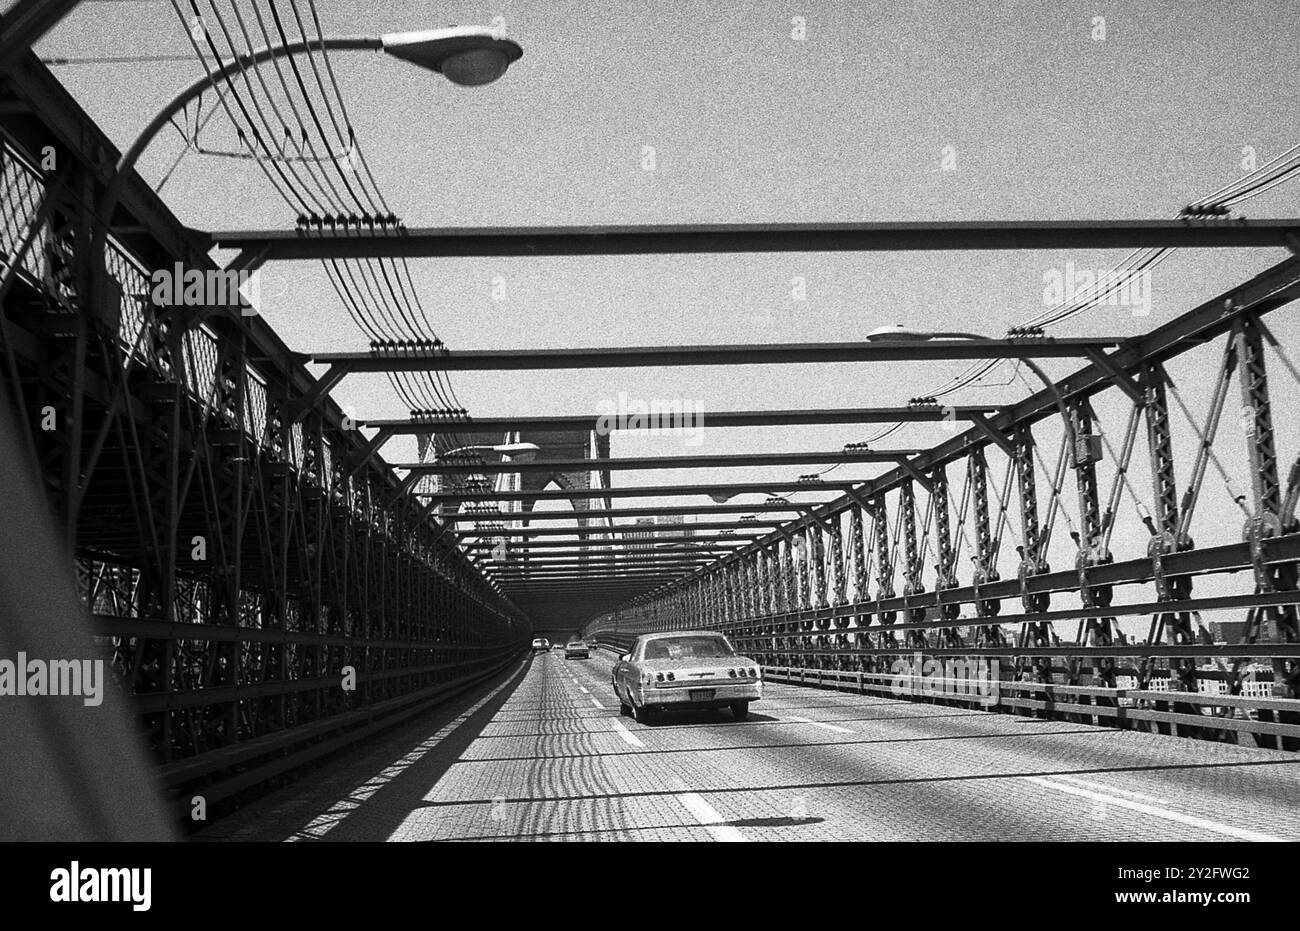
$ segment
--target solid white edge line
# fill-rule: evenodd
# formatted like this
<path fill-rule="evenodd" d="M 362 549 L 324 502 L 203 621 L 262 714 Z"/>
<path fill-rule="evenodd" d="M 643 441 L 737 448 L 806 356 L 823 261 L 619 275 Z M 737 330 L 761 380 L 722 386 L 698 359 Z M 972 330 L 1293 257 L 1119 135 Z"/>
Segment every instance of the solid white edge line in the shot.
<path fill-rule="evenodd" d="M 1025 777 L 1028 781 L 1044 787 L 1153 816 L 1247 841 L 1264 842 L 1281 842 L 1281 838 L 1226 825 L 1152 805 L 1146 804 L 1064 783 L 1056 783 L 1040 777 Z"/>

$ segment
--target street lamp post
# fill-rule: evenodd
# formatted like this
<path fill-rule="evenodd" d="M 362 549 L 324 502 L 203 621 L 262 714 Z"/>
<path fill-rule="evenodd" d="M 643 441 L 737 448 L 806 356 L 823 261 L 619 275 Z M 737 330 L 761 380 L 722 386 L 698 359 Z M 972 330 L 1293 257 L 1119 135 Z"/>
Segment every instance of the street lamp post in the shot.
<path fill-rule="evenodd" d="M 522 57 L 522 49 L 517 43 L 502 37 L 496 30 L 480 27 L 450 27 L 441 29 L 386 34 L 379 37 L 350 37 L 328 38 L 265 47 L 235 58 L 181 90 L 146 126 L 120 158 L 97 204 L 98 223 L 94 227 L 91 254 L 93 258 L 95 286 L 91 292 L 99 302 L 106 301 L 104 259 L 112 216 L 121 198 L 127 180 L 145 149 L 174 116 L 216 82 L 244 69 L 258 66 L 272 60 L 318 50 L 379 51 L 443 75 L 460 86 L 478 86 L 492 82 L 504 74 L 510 64 Z"/>

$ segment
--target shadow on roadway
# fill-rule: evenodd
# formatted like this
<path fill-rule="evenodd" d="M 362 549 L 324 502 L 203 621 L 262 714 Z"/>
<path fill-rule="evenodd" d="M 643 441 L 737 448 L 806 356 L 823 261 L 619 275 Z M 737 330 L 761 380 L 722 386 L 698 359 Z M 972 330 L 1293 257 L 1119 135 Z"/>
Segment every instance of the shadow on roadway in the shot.
<path fill-rule="evenodd" d="M 529 655 L 506 678 L 479 685 L 395 728 L 376 742 L 336 761 L 331 768 L 319 771 L 324 784 L 311 785 L 305 778 L 258 801 L 258 809 L 269 814 L 265 821 L 274 822 L 276 810 L 291 806 L 296 810 L 291 822 L 280 815 L 281 825 L 252 840 L 293 837 L 302 840 L 358 841 L 386 841 L 411 813 L 426 805 L 425 797 L 512 697 L 526 676 L 535 658 Z M 306 830 L 314 824 L 332 825 L 319 833 Z M 232 817 L 237 820 L 256 813 L 252 807 Z M 347 786 L 340 794 L 339 782 Z"/>
<path fill-rule="evenodd" d="M 751 711 L 743 722 L 737 721 L 729 710 L 713 710 L 679 711 L 652 713 L 650 719 L 642 725 L 651 729 L 664 726 L 700 724 L 782 723 L 779 719 Z M 631 720 L 630 714 L 627 718 Z"/>

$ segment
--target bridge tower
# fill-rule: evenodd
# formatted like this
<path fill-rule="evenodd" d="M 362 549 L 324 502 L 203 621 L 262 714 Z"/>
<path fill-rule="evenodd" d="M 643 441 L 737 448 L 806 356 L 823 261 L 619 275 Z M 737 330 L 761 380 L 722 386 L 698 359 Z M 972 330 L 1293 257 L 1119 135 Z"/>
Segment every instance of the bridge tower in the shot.
<path fill-rule="evenodd" d="M 610 457 L 610 435 L 592 430 L 518 431 L 507 434 L 469 431 L 448 435 L 421 437 L 421 459 L 426 458 L 427 447 L 453 449 L 468 446 L 490 446 L 507 442 L 533 443 L 540 448 L 532 464 L 586 459 L 592 462 L 591 470 L 576 471 L 561 469 L 545 471 L 530 468 L 527 472 L 500 477 L 513 482 L 508 489 L 497 482 L 496 489 L 527 493 L 544 491 L 552 482 L 564 491 L 577 492 L 597 487 L 610 488 L 610 471 L 598 465 Z M 577 517 L 578 528 L 575 532 L 581 541 L 601 532 L 598 512 L 611 507 L 610 498 L 589 498 L 576 495 L 568 500 Z M 527 529 L 536 499 L 526 499 L 521 502 L 503 502 L 501 510 L 511 510 L 517 504 L 519 517 L 504 519 L 508 527 L 501 535 L 510 542 L 504 552 L 512 559 L 528 560 L 527 548 L 520 553 L 517 548 L 521 538 L 511 539 L 511 530 Z M 574 625 L 564 603 L 541 603 L 541 610 L 533 613 L 534 628 L 539 630 L 558 626 L 566 629 Z M 583 559 L 594 572 L 612 566 L 614 555 L 608 551 L 590 552 L 579 543 Z M 432 476 L 432 491 L 456 491 L 465 489 L 467 476 Z M 445 514 L 467 509 L 464 502 L 452 502 L 440 507 L 439 512 Z"/>

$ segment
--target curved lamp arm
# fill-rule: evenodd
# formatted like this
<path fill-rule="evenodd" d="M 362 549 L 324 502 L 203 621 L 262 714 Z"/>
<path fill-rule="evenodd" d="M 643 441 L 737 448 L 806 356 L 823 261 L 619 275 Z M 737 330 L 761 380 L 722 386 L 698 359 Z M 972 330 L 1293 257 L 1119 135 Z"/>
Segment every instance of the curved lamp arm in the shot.
<path fill-rule="evenodd" d="M 1050 377 L 1033 359 L 1023 357 L 1018 359 L 1040 379 L 1055 402 L 1063 422 L 1067 440 L 1067 459 L 1071 468 L 1077 468 L 1075 443 L 1076 439 L 1073 422 L 1063 396 Z M 942 331 L 929 334 L 933 338 L 962 339 L 976 341 L 990 341 L 991 337 L 981 334 L 958 331 Z"/>
<path fill-rule="evenodd" d="M 265 47 L 235 58 L 181 90 L 143 129 L 132 144 L 120 157 L 97 205 L 98 223 L 94 224 L 91 254 L 98 257 L 104 255 L 113 215 L 124 191 L 127 180 L 145 149 L 174 116 L 218 81 L 246 68 L 253 67 L 273 59 L 321 49 L 346 50 L 383 50 L 384 44 L 380 38 L 326 38 L 319 40 Z M 103 272 L 99 270 L 101 263 L 96 259 L 96 280 L 102 281 Z M 92 300 L 103 296 L 95 289 Z"/>

